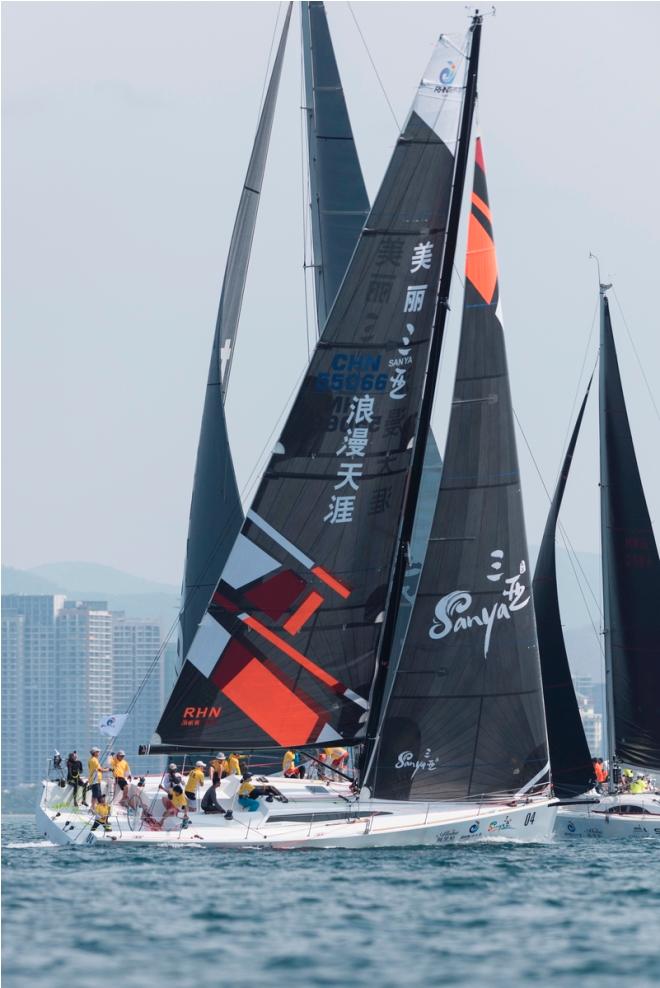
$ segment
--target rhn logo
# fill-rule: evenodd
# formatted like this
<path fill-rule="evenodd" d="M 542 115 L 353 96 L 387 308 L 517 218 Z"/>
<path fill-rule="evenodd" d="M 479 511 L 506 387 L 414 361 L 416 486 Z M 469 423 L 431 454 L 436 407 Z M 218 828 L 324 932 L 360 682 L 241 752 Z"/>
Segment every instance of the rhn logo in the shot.
<path fill-rule="evenodd" d="M 457 70 L 457 66 L 455 62 L 449 61 L 445 67 L 439 72 L 439 80 L 442 85 L 451 85 L 455 78 Z"/>

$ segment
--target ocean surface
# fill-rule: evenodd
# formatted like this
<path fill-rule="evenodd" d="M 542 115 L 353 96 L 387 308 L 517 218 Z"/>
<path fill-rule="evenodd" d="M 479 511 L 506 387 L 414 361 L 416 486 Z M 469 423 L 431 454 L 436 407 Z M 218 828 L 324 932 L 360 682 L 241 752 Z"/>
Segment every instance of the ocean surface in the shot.
<path fill-rule="evenodd" d="M 286 852 L 264 851 L 223 852 L 195 845 L 184 848 L 56 848 L 40 837 L 30 816 L 3 819 L 3 973 L 6 987 L 45 986 L 56 988 L 135 988 L 148 985 L 225 986 L 336 986 L 342 988 L 454 985 L 482 986 L 543 985 L 597 986 L 625 984 L 635 988 L 660 984 L 660 840 L 536 845 L 497 844 L 401 850 Z"/>

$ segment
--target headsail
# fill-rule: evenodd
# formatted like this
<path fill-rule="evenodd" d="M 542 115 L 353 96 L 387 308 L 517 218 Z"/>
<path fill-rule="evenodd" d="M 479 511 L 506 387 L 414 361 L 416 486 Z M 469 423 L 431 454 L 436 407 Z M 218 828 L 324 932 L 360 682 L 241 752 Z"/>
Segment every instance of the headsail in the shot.
<path fill-rule="evenodd" d="M 439 41 L 299 393 L 206 614 L 203 619 L 159 729 L 165 747 L 202 748 L 218 743 L 251 747 L 302 745 L 340 737 L 352 741 L 362 729 L 381 620 L 392 566 L 435 305 L 454 166 L 455 144 L 464 92 L 465 60 L 445 38 Z"/>
<path fill-rule="evenodd" d="M 566 453 L 546 523 L 532 584 L 543 685 L 548 736 L 554 791 L 557 796 L 564 798 L 584 793 L 590 786 L 593 774 L 591 758 L 572 681 L 562 628 L 558 596 L 555 545 L 557 522 L 565 488 L 591 385 L 590 379 Z"/>
<path fill-rule="evenodd" d="M 323 328 L 369 212 L 370 206 L 357 153 L 328 26 L 324 2 L 303 2 L 301 6 L 303 54 L 307 117 L 312 232 L 314 259 L 316 306 L 319 331 Z"/>
<path fill-rule="evenodd" d="M 462 799 L 479 795 L 524 792 L 548 778 L 548 755 L 542 693 L 514 429 L 501 316 L 497 268 L 481 143 L 478 139 L 468 238 L 464 310 L 455 386 L 440 490 L 429 545 L 406 641 L 380 735 L 372 787 L 378 797 L 402 799 Z"/>
<path fill-rule="evenodd" d="M 179 649 L 181 659 L 185 658 L 199 623 L 204 613 L 243 520 L 243 513 L 232 461 L 223 406 L 247 273 L 252 242 L 291 13 L 289 4 L 261 115 L 233 230 L 224 277 L 211 355 L 193 485 L 182 593 Z"/>
<path fill-rule="evenodd" d="M 660 769 L 660 561 L 636 459 L 621 382 L 605 286 L 601 286 L 600 422 L 601 489 L 601 530 L 603 557 L 603 587 L 607 685 L 613 722 L 610 726 L 610 755 L 637 766 Z"/>

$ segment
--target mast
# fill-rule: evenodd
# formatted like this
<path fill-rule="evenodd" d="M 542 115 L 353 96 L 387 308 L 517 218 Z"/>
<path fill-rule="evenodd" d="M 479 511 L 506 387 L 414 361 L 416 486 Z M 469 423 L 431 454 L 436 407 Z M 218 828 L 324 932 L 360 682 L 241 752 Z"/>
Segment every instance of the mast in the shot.
<path fill-rule="evenodd" d="M 325 7 L 322 2 L 302 2 L 301 7 L 302 35 L 308 146 L 314 277 L 318 330 L 322 330 L 356 245 L 370 208 L 327 21 Z"/>
<path fill-rule="evenodd" d="M 605 351 L 606 292 L 610 286 L 599 282 L 600 302 L 600 353 L 599 376 L 599 421 L 601 533 L 604 634 L 604 650 L 606 686 L 605 695 L 607 732 L 608 792 L 615 792 L 614 777 L 614 760 L 616 756 L 616 742 L 615 738 L 613 672 L 611 625 L 610 573 L 610 538 L 609 500 L 607 493 L 609 469 L 607 460 L 608 454 L 607 449 L 605 415 L 607 379 L 607 361 Z"/>
<path fill-rule="evenodd" d="M 476 97 L 482 21 L 482 17 L 477 11 L 471 21 L 466 90 L 460 122 L 452 192 L 434 322 L 407 487 L 404 499 L 398 549 L 391 579 L 377 661 L 377 667 L 371 694 L 365 744 L 360 773 L 363 786 L 367 783 L 378 741 L 384 691 L 396 634 L 397 618 L 399 612 L 422 477 L 447 314 L 449 310 L 449 297 L 460 219 Z"/>

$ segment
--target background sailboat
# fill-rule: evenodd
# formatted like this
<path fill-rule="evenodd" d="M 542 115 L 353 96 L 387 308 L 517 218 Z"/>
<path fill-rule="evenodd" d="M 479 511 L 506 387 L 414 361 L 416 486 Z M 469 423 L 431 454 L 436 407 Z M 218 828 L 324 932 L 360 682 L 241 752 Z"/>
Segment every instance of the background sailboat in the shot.
<path fill-rule="evenodd" d="M 600 355 L 599 390 L 601 531 L 608 760 L 610 793 L 614 793 L 619 785 L 621 763 L 643 770 L 660 769 L 660 562 L 633 445 L 613 337 L 607 290 L 612 286 L 600 284 Z M 554 541 L 558 514 L 589 392 L 588 388 L 580 409 L 549 516 L 534 582 L 550 739 L 551 760 L 559 778 L 561 795 L 574 795 L 588 788 L 586 746 L 569 672 L 560 620 L 554 564 Z M 660 814 L 660 800 L 622 795 L 602 800 L 597 806 L 561 810 L 557 819 L 557 832 L 565 836 L 647 836 L 660 831 L 653 824 L 652 814 Z"/>

